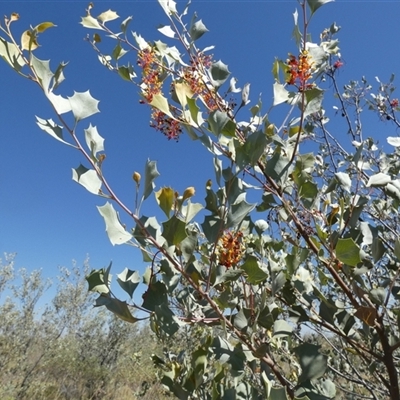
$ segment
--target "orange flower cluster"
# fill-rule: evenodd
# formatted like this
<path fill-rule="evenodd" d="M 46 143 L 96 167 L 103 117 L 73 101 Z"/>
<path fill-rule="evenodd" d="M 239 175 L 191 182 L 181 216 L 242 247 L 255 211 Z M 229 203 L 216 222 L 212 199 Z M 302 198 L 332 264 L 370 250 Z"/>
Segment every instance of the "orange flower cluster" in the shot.
<path fill-rule="evenodd" d="M 153 96 L 161 92 L 162 83 L 160 79 L 162 72 L 162 68 L 159 63 L 157 56 L 154 50 L 150 47 L 145 49 L 138 52 L 138 59 L 137 63 L 142 69 L 142 89 L 146 100 L 149 104 L 152 100 Z"/>
<path fill-rule="evenodd" d="M 196 58 L 191 61 L 191 66 L 184 69 L 183 73 L 183 77 L 190 87 L 193 93 L 197 94 L 204 102 L 210 111 L 215 111 L 218 107 L 215 100 L 215 92 L 213 88 L 206 86 L 201 77 L 202 76 L 201 72 L 202 68 L 207 69 L 211 66 L 212 57 L 201 54 Z"/>
<path fill-rule="evenodd" d="M 311 57 L 305 49 L 300 54 L 298 58 L 290 53 L 287 62 L 288 69 L 285 71 L 288 75 L 286 82 L 291 85 L 294 85 L 298 87 L 299 91 L 307 90 L 315 86 L 306 82 L 312 77 L 313 66 L 313 62 L 311 62 Z"/>
<path fill-rule="evenodd" d="M 238 263 L 242 258 L 244 249 L 242 242 L 243 233 L 239 231 L 233 234 L 231 231 L 226 231 L 220 239 L 220 243 L 218 247 L 219 264 L 223 265 L 227 268 L 230 268 Z"/>
<path fill-rule="evenodd" d="M 152 120 L 149 125 L 158 131 L 163 133 L 169 140 L 173 139 L 178 141 L 179 137 L 182 132 L 182 129 L 179 121 L 172 118 L 168 116 L 160 110 L 153 108 L 152 116 Z"/>

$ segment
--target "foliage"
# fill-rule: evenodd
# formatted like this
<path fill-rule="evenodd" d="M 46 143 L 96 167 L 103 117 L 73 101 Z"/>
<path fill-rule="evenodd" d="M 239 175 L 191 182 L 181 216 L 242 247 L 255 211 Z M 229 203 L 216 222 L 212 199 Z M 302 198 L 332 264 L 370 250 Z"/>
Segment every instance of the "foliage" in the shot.
<path fill-rule="evenodd" d="M 156 373 L 151 361 L 151 353 L 161 351 L 147 328 L 138 326 L 134 329 L 105 310 L 93 311 L 93 295 L 88 296 L 85 275 L 90 269 L 86 261 L 84 268 L 74 265 L 72 269 L 60 268 L 57 289 L 49 280 L 44 280 L 39 269 L 28 274 L 26 269 L 14 270 L 14 255 L 6 255 L 4 262 L 0 262 L 0 294 L 1 298 L 0 315 L 0 399 L 132 399 L 132 395 L 145 399 L 154 398 L 164 398 L 162 387 L 155 383 Z M 55 297 L 50 297 L 50 289 L 56 289 Z"/>
<path fill-rule="evenodd" d="M 39 34 L 54 24 L 45 22 L 27 31 L 19 45 L 12 35 L 11 26 L 19 17 L 15 14 L 5 20 L 0 55 L 16 72 L 38 84 L 51 103 L 59 121 L 37 118 L 37 126 L 58 140 L 80 151 L 86 162 L 74 170 L 74 179 L 90 192 L 108 200 L 99 210 L 112 245 L 128 243 L 140 250 L 148 266 L 143 276 L 127 269 L 116 276 L 129 301 L 118 299 L 111 290 L 111 267 L 92 271 L 87 278 L 90 290 L 98 293 L 95 306 L 104 306 L 125 321 L 136 322 L 133 310 L 148 316 L 152 330 L 164 341 L 189 332 L 197 339 L 179 353 L 166 352 L 163 358 L 155 355 L 154 362 L 160 367 L 160 380 L 179 399 L 263 399 L 288 398 L 331 399 L 343 394 L 344 398 L 399 398 L 400 244 L 397 226 L 400 195 L 398 137 L 388 137 L 389 153 L 376 145 L 374 138 L 364 138 L 362 126 L 363 111 L 367 108 L 398 127 L 399 102 L 393 95 L 393 77 L 387 84 L 380 82 L 376 93 L 365 79 L 348 83 L 341 92 L 336 75 L 342 64 L 336 35 L 340 28 L 333 24 L 321 33 L 319 43 L 311 42 L 309 32 L 311 17 L 330 0 L 309 0 L 299 4 L 301 14 L 294 13 L 294 34 L 298 49 L 285 60 L 275 59 L 272 71 L 275 79 L 272 109 L 279 106 L 287 112 L 281 122 L 270 121 L 269 111 L 263 113 L 261 100 L 251 108 L 247 122 L 238 122 L 236 114 L 250 102 L 250 85 L 239 89 L 226 64 L 213 58 L 211 46 L 200 50 L 196 41 L 208 31 L 204 23 L 195 16 L 186 24 L 187 6 L 180 14 L 174 1 L 158 0 L 169 22 L 158 31 L 169 39 L 177 39 L 184 52 L 161 41 L 149 42 L 128 28 L 131 17 L 126 18 L 114 31 L 110 27 L 118 15 L 111 9 L 94 18 L 91 3 L 80 24 L 96 32 L 87 39 L 104 66 L 141 90 L 141 102 L 150 106 L 151 126 L 169 139 L 178 140 L 183 131 L 214 155 L 215 183 L 208 181 L 203 204 L 192 202 L 193 186 L 181 194 L 168 187 L 156 190 L 157 164 L 149 159 L 142 174 L 135 171 L 133 177 L 137 192 L 135 210 L 129 209 L 113 191 L 101 168 L 105 157 L 103 139 L 92 124 L 84 130 L 85 142 L 78 137 L 83 120 L 98 112 L 98 101 L 87 91 L 67 97 L 54 93 L 63 79 L 63 63 L 52 73 L 48 62 L 34 56 Z M 332 86 L 337 100 L 336 109 L 346 122 L 348 135 L 341 140 L 329 130 L 330 122 L 323 107 L 324 85 Z M 141 213 L 142 203 L 153 193 L 166 219 L 162 223 Z M 104 39 L 116 41 L 111 54 L 103 54 L 101 47 Z M 140 283 L 146 286 L 142 303 L 137 300 L 134 291 Z M 122 223 L 115 206 L 131 219 L 131 224 Z M 72 113 L 73 123 L 66 122 L 66 113 Z M 314 332 L 308 341 L 304 332 Z"/>

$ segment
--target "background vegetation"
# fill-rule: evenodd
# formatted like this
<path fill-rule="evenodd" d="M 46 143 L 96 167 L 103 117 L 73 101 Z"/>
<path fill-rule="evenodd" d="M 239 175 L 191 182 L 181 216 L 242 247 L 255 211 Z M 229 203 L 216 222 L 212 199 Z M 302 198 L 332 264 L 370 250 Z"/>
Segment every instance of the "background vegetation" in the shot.
<path fill-rule="evenodd" d="M 102 309 L 93 309 L 94 299 L 92 295 L 88 297 L 87 285 L 84 274 L 90 270 L 87 262 L 82 266 L 74 264 L 71 268 L 60 268 L 58 281 L 53 283 L 43 278 L 41 272 L 37 270 L 28 273 L 26 269 L 14 270 L 14 255 L 7 255 L 0 264 L 0 398 L 4 400 L 19 399 L 55 399 L 117 399 L 164 399 L 163 389 L 156 379 L 156 370 L 151 359 L 153 352 L 162 354 L 163 344 L 158 342 L 147 325 L 129 325 Z"/>

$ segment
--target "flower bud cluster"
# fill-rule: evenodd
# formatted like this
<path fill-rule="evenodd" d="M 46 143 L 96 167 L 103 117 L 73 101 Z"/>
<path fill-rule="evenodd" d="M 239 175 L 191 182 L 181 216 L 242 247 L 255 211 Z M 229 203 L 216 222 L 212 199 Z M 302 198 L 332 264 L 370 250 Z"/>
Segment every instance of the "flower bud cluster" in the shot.
<path fill-rule="evenodd" d="M 314 85 L 306 82 L 312 77 L 313 67 L 313 63 L 309 54 L 307 50 L 303 50 L 300 54 L 298 58 L 290 53 L 286 63 L 288 67 L 286 71 L 287 77 L 286 81 L 289 85 L 293 85 L 297 86 L 300 92 L 313 88 Z"/>
<path fill-rule="evenodd" d="M 230 268 L 238 264 L 243 257 L 244 249 L 242 242 L 243 233 L 240 231 L 233 233 L 230 231 L 225 231 L 224 235 L 220 238 L 220 242 L 218 246 L 218 252 L 219 264 L 223 265 L 227 268 Z"/>

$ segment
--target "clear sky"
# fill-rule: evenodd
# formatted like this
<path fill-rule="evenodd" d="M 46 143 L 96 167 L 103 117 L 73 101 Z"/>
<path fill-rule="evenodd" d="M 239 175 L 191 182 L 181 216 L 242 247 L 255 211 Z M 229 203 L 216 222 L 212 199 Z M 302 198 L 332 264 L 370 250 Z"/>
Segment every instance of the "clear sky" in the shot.
<path fill-rule="evenodd" d="M 19 77 L 4 62 L 0 63 L 0 253 L 17 252 L 17 267 L 42 268 L 46 276 L 55 277 L 58 265 L 70 266 L 72 258 L 82 263 L 88 253 L 92 268 L 100 268 L 113 261 L 113 273 L 119 272 L 125 267 L 143 272 L 144 265 L 137 251 L 128 246 L 112 246 L 107 237 L 103 220 L 95 206 L 105 204 L 105 200 L 92 195 L 71 179 L 71 168 L 78 167 L 83 160 L 79 153 L 57 142 L 38 128 L 35 123 L 35 116 L 55 119 L 48 102 L 34 84 Z M 49 20 L 58 26 L 40 35 L 41 48 L 34 53 L 40 59 L 50 59 L 53 69 L 62 61 L 70 61 L 65 71 L 66 79 L 58 93 L 70 96 L 74 91 L 90 91 L 100 102 L 101 113 L 82 121 L 81 133 L 91 122 L 105 139 L 106 160 L 104 166 L 105 175 L 125 203 L 133 208 L 134 186 L 131 176 L 134 171 L 142 172 L 146 159 L 157 160 L 161 177 L 156 181 L 157 187 L 170 186 L 182 193 L 187 186 L 195 186 L 197 193 L 192 201 L 203 202 L 206 180 L 214 178 L 209 153 L 198 143 L 183 136 L 178 143 L 170 142 L 149 127 L 149 108 L 138 103 L 139 98 L 136 87 L 123 81 L 100 65 L 95 54 L 83 39 L 88 34 L 94 34 L 78 24 L 89 2 L 82 1 L 0 1 L 0 15 L 20 14 L 20 20 L 14 24 L 15 37 L 19 38 L 23 30 Z M 261 92 L 265 111 L 272 102 L 272 81 L 271 67 L 275 57 L 286 59 L 288 52 L 296 53 L 295 43 L 291 38 L 294 11 L 297 6 L 296 0 L 276 1 L 238 1 L 192 0 L 188 21 L 195 10 L 210 31 L 199 40 L 200 48 L 215 44 L 214 59 L 225 62 L 240 86 L 250 81 L 252 105 L 256 103 Z M 359 80 L 363 74 L 374 84 L 376 74 L 383 82 L 400 69 L 399 37 L 400 1 L 356 1 L 339 0 L 325 6 L 316 13 L 310 31 L 317 42 L 321 31 L 335 22 L 343 28 L 338 35 L 344 64 L 338 79 L 342 85 L 352 79 Z M 130 28 L 149 40 L 168 40 L 155 29 L 160 25 L 169 23 L 156 0 L 140 1 L 111 1 L 96 1 L 92 14 L 97 15 L 111 8 L 123 18 L 134 15 Z M 383 132 L 373 130 L 377 117 L 373 116 L 364 134 L 379 137 Z M 151 198 L 141 210 L 148 216 L 155 214 L 155 201 Z M 121 213 L 123 223 L 133 226 L 127 217 Z M 182 10 L 187 1 L 177 1 L 178 9 Z M 394 134 L 393 126 L 389 126 L 386 136 Z M 249 115 L 242 110 L 244 120 Z M 332 125 L 336 122 L 332 111 Z M 118 23 L 113 25 L 118 31 Z"/>

